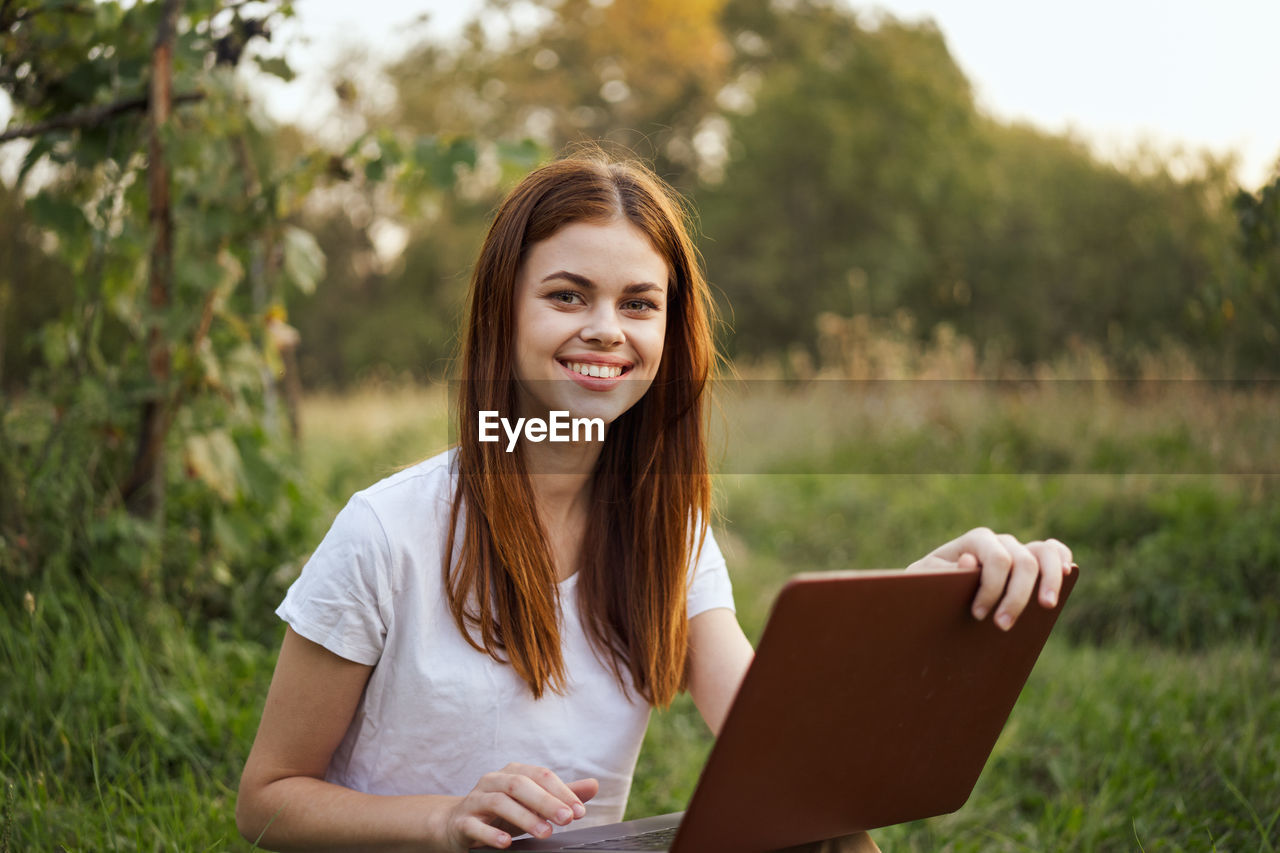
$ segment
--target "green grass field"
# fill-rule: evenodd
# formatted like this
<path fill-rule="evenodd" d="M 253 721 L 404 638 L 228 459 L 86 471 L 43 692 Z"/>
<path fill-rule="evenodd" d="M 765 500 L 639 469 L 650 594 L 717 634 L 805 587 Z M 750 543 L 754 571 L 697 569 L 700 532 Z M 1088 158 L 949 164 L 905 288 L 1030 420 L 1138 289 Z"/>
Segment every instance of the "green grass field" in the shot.
<path fill-rule="evenodd" d="M 956 814 L 876 831 L 884 850 L 1181 850 L 1274 851 L 1280 847 L 1280 488 L 1279 400 L 1266 394 L 1201 385 L 1163 391 L 1107 385 L 879 387 L 765 384 L 728 394 L 719 417 L 718 535 L 729 559 L 742 623 L 754 639 L 777 589 L 793 571 L 902 566 L 971 526 L 983 524 L 1024 537 L 1054 535 L 1074 547 L 1082 579 L 967 805 Z M 31 588 L 30 609 L 7 615 L 0 629 L 1 850 L 248 850 L 233 828 L 234 791 L 266 690 L 281 628 L 268 607 L 237 620 L 215 621 L 111 587 L 46 577 Z M 375 389 L 344 397 L 312 398 L 306 406 L 302 455 L 319 506 L 317 537 L 350 492 L 444 447 L 449 436 L 441 390 Z M 684 699 L 654 717 L 637 770 L 629 812 L 634 815 L 682 808 L 711 742 L 690 703 Z"/>

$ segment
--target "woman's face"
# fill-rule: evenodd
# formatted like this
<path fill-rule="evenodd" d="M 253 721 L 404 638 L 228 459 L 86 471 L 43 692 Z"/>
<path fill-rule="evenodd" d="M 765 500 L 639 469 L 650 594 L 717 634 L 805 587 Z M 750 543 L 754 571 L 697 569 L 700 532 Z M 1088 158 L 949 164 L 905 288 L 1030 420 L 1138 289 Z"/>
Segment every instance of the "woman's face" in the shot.
<path fill-rule="evenodd" d="M 517 277 L 515 300 L 516 331 L 515 373 L 519 383 L 519 417 L 545 417 L 552 410 L 569 411 L 571 417 L 602 418 L 607 425 L 642 398 L 655 377 L 662 356 L 667 322 L 668 266 L 643 231 L 622 217 L 603 223 L 575 222 L 531 247 Z"/>

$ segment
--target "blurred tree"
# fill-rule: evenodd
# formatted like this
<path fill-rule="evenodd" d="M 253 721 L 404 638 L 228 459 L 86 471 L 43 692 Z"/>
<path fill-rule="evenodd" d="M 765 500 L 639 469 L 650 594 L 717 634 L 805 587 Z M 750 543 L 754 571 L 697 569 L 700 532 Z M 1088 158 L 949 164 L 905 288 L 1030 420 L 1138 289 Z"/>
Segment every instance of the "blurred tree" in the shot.
<path fill-rule="evenodd" d="M 970 86 L 950 56 L 940 33 L 931 24 L 907 25 L 886 17 L 867 27 L 846 6 L 804 1 L 783 7 L 758 0 L 736 0 L 726 14 L 726 26 L 739 49 L 738 82 L 744 104 L 730 120 L 730 157 L 721 182 L 698 193 L 707 239 L 704 249 L 712 279 L 723 289 L 734 320 L 733 351 L 756 354 L 797 345 L 816 348 L 814 320 L 820 312 L 883 314 L 906 303 L 923 282 L 958 279 L 967 232 L 961 212 L 972 209 L 977 192 L 973 170 L 981 142 Z"/>
<path fill-rule="evenodd" d="M 33 226 L 25 212 L 21 196 L 0 183 L 0 389 L 14 394 L 29 375 L 39 359 L 29 344 L 29 330 L 38 328 L 58 316 L 59 312 L 72 301 L 73 283 L 66 267 L 55 262 L 41 246 L 41 232 Z"/>
<path fill-rule="evenodd" d="M 1229 351 L 1238 365 L 1251 368 L 1254 372 L 1274 379 L 1280 371 L 1280 161 L 1277 162 L 1271 181 L 1254 192 L 1240 191 L 1233 203 L 1239 223 L 1242 254 L 1246 264 L 1246 273 L 1237 279 L 1236 287 L 1223 303 L 1225 322 L 1230 323 L 1235 319 L 1242 328 L 1231 339 Z"/>
<path fill-rule="evenodd" d="M 584 0 L 516 4 L 494 0 L 479 15 L 456 44 L 426 43 L 385 70 L 397 97 L 385 111 L 367 102 L 355 74 L 340 74 L 335 83 L 353 117 L 400 143 L 431 133 L 439 140 L 446 175 L 459 177 L 456 185 L 439 191 L 387 194 L 356 179 L 332 204 L 312 206 L 307 221 L 322 237 L 330 263 L 325 285 L 315 297 L 291 298 L 291 314 L 302 333 L 301 365 L 308 382 L 338 385 L 372 375 L 411 375 L 420 379 L 442 376 L 454 346 L 469 270 L 502 191 L 547 154 L 579 140 L 604 141 L 653 161 L 658 170 L 678 184 L 691 187 L 703 162 L 696 140 L 724 82 L 730 53 L 716 21 L 723 0 L 599 4 Z M 458 138 L 482 141 L 465 156 L 449 161 L 448 146 Z M 515 22 L 528 20 L 532 10 L 538 21 L 533 27 Z M 404 252 L 385 251 L 399 241 Z"/>
<path fill-rule="evenodd" d="M 1222 287 L 1235 263 L 1228 203 L 1234 186 L 1229 163 L 1206 157 L 1188 165 L 1184 177 L 1172 177 L 1167 163 L 1157 159 L 1121 167 L 1099 162 L 1082 142 L 1025 127 L 985 121 L 985 157 L 972 164 L 982 189 L 969 211 L 956 211 L 968 233 L 956 279 L 922 283 L 909 302 L 927 324 L 944 320 L 977 340 L 999 342 L 1002 351 L 1024 363 L 1053 360 L 1072 341 L 1096 346 L 1123 370 L 1134 370 L 1139 354 L 1169 347 L 1197 350 L 1209 367 L 1221 338 L 1215 316 L 1221 312 Z"/>
<path fill-rule="evenodd" d="M 726 33 L 738 48 L 736 70 L 743 106 L 730 114 L 730 158 L 721 182 L 698 193 L 708 239 L 704 248 L 712 278 L 722 287 L 735 319 L 734 352 L 755 355 L 796 347 L 818 351 L 815 319 L 821 314 L 886 316 L 905 309 L 922 336 L 944 322 L 1003 357 L 1028 362 L 1053 358 L 1070 340 L 1096 345 L 1121 362 L 1171 341 L 1209 354 L 1217 344 L 1222 285 L 1233 263 L 1228 205 L 1233 187 L 1228 163 L 1205 159 L 1177 180 L 1160 160 L 1120 168 L 1102 163 L 1077 141 L 987 119 L 977 110 L 968 84 L 932 23 L 906 24 L 885 16 L 866 18 L 837 3 L 803 0 L 781 6 L 761 0 L 733 0 L 725 15 Z"/>
<path fill-rule="evenodd" d="M 426 44 L 387 70 L 397 90 L 396 106 L 385 119 L 393 126 L 498 139 L 530 137 L 555 151 L 576 140 L 613 141 L 652 161 L 660 174 L 688 187 L 698 167 L 696 136 L 725 80 L 731 52 L 717 21 L 725 0 L 650 0 L 644 3 L 540 0 L 536 3 L 490 0 L 458 45 Z M 540 21 L 529 27 L 531 16 Z"/>
<path fill-rule="evenodd" d="M 361 121 L 400 141 L 425 133 L 500 141 L 532 136 L 547 152 L 586 138 L 631 148 L 692 197 L 702 218 L 701 248 L 735 329 L 726 343 L 735 355 L 764 356 L 799 348 L 817 356 L 822 349 L 817 323 L 867 314 L 926 338 L 942 325 L 975 340 L 990 360 L 1049 361 L 1076 343 L 1097 348 L 1129 370 L 1149 351 L 1173 346 L 1192 352 L 1212 370 L 1229 367 L 1219 355 L 1230 340 L 1261 340 L 1262 328 L 1233 314 L 1244 278 L 1230 206 L 1235 190 L 1228 161 L 1184 158 L 1177 166 L 1145 154 L 1122 166 L 1102 162 L 1079 140 L 993 120 L 977 109 L 970 86 L 934 25 L 860 13 L 835 0 L 732 0 L 692 3 L 493 2 L 454 44 L 426 43 L 386 70 L 397 95 L 392 107 L 360 109 Z M 452 345 L 468 268 L 502 190 L 520 170 L 500 170 L 494 141 L 476 148 L 474 161 L 456 162 L 458 185 L 404 204 L 372 190 L 317 212 L 332 262 L 325 291 L 293 307 L 305 339 L 326 341 L 324 350 L 303 347 L 304 370 L 324 382 L 342 383 L 369 372 L 439 376 Z M 352 78 L 337 82 L 352 104 L 360 103 Z M 393 230 L 404 252 L 381 252 Z M 367 327 L 349 322 L 353 305 L 370 319 Z"/>
<path fill-rule="evenodd" d="M 14 187 L 0 193 L 6 204 L 22 203 L 22 213 L 6 223 L 6 253 L 20 262 L 0 267 L 1 326 L 25 341 L 5 378 L 4 415 L 0 423 L 0 575 L 34 578 L 68 569 L 78 576 L 125 583 L 225 610 L 268 584 L 271 570 L 294 556 L 311 519 L 293 476 L 276 387 L 286 335 L 280 303 L 286 285 L 311 290 L 324 271 L 324 258 L 312 236 L 288 220 L 309 188 L 324 176 L 325 157 L 285 157 L 270 126 L 258 120 L 234 71 L 237 62 L 254 61 L 264 70 L 289 76 L 284 61 L 249 50 L 289 8 L 284 2 L 225 5 L 218 0 L 42 3 L 14 0 L 0 4 L 0 83 L 14 100 L 15 116 L 0 141 L 31 140 Z"/>

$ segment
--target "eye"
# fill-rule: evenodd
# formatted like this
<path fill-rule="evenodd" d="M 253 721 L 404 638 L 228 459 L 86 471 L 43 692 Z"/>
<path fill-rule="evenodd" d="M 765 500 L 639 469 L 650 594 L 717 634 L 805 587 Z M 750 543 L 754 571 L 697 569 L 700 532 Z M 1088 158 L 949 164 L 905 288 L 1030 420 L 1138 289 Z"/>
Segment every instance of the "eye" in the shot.
<path fill-rule="evenodd" d="M 639 298 L 626 300 L 622 305 L 623 310 L 643 313 L 647 312 L 660 310 L 657 304 L 650 300 Z"/>
<path fill-rule="evenodd" d="M 568 290 L 556 291 L 546 295 L 550 300 L 567 305 L 581 304 L 585 303 L 582 297 L 578 292 Z"/>

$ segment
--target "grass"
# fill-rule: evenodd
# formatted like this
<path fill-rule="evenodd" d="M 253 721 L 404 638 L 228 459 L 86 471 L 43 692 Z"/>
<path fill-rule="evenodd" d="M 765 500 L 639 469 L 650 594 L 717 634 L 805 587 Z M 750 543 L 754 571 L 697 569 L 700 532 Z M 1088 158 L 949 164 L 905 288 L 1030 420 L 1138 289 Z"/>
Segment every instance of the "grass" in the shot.
<path fill-rule="evenodd" d="M 1026 536 L 1055 535 L 1071 544 L 1086 572 L 967 805 L 956 813 L 876 832 L 885 850 L 1275 850 L 1280 847 L 1280 649 L 1280 494 L 1275 473 L 1277 396 L 1200 384 L 1166 395 L 1113 384 L 962 385 L 884 385 L 870 390 L 847 384 L 752 384 L 724 405 L 725 452 L 720 458 L 718 536 L 729 558 L 741 620 L 754 638 L 777 589 L 794 570 L 901 566 L 976 523 Z M 0 779 L 1 850 L 248 850 L 233 828 L 234 790 L 269 681 L 276 649 L 261 641 L 270 612 L 210 623 L 172 602 L 142 599 L 131 589 L 78 585 L 49 575 L 32 589 L 33 612 L 18 608 L 0 620 Z M 323 513 L 334 513 L 351 492 L 444 446 L 448 433 L 441 390 L 383 389 L 307 401 L 303 437 L 304 461 Z M 631 815 L 683 807 L 712 741 L 686 697 L 653 719 L 633 784 Z"/>
<path fill-rule="evenodd" d="M 237 836 L 233 820 L 234 792 L 270 676 L 274 650 L 214 629 L 188 624 L 178 609 L 160 602 L 144 608 L 119 590 L 54 588 L 51 584 L 34 591 L 35 609 L 6 624 L 0 634 L 0 667 L 13 675 L 4 686 L 0 735 L 0 779 L 14 786 L 16 805 L 11 831 L 18 850 L 196 850 L 229 848 Z"/>

